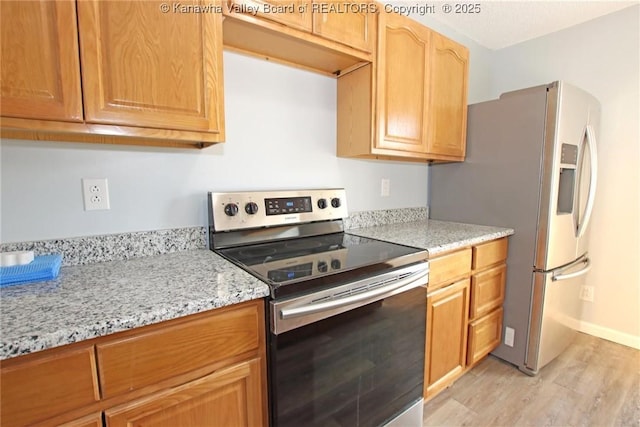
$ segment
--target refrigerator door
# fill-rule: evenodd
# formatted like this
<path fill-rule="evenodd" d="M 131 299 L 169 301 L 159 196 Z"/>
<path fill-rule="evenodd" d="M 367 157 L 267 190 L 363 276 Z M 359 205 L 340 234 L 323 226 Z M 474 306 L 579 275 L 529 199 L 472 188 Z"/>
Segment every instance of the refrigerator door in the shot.
<path fill-rule="evenodd" d="M 549 91 L 547 106 L 547 122 L 545 135 L 541 203 L 536 250 L 535 269 L 545 271 L 569 264 L 587 252 L 588 245 L 588 225 L 594 199 L 597 167 L 597 156 L 595 146 L 595 138 L 599 121 L 599 104 L 591 95 L 579 89 L 559 81 Z"/>
<path fill-rule="evenodd" d="M 579 298 L 579 293 L 581 286 L 584 282 L 584 275 L 590 270 L 590 262 L 588 257 L 584 256 L 567 266 L 547 272 L 539 272 L 534 274 L 534 283 L 530 330 L 529 333 L 525 363 L 519 368 L 528 374 L 533 375 L 567 348 L 574 338 L 579 325 L 582 304 Z"/>

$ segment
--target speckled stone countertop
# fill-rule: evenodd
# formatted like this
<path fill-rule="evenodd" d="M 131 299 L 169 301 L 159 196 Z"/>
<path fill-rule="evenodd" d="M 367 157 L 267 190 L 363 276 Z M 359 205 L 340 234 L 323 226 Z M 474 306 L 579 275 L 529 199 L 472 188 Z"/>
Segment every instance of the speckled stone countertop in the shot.
<path fill-rule="evenodd" d="M 4 359 L 179 317 L 211 309 L 267 296 L 270 292 L 267 285 L 210 251 L 202 249 L 131 259 L 76 266 L 63 267 L 55 280 L 0 288 L 0 329 L 1 333 L 0 359 Z"/>
<path fill-rule="evenodd" d="M 376 226 L 349 230 L 350 234 L 377 239 L 419 248 L 426 249 L 431 257 L 447 251 L 488 241 L 514 234 L 514 229 L 497 227 L 467 224 L 433 220 L 422 220 L 411 222 Z"/>
<path fill-rule="evenodd" d="M 267 285 L 209 250 L 196 249 L 151 256 L 82 265 L 63 266 L 56 280 L 0 288 L 0 360 L 122 331 L 228 305 L 268 296 L 269 290 Z M 349 233 L 425 249 L 432 255 L 514 234 L 512 229 L 420 219 L 416 221 L 349 229 Z"/>

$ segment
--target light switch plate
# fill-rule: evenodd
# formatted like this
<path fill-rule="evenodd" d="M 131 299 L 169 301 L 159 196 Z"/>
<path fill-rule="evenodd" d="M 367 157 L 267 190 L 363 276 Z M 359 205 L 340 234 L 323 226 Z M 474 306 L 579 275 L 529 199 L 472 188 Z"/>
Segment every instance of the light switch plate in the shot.
<path fill-rule="evenodd" d="M 388 197 L 390 194 L 390 180 L 385 178 L 381 179 L 381 196 L 384 197 Z"/>

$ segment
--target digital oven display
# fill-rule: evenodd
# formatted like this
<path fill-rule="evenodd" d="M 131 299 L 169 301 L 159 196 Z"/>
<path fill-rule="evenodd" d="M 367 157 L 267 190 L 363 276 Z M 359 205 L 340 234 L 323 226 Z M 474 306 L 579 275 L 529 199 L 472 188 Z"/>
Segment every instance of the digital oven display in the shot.
<path fill-rule="evenodd" d="M 279 198 L 269 198 L 265 199 L 265 205 L 266 215 L 275 215 L 292 214 L 308 212 L 312 212 L 312 208 L 311 197 L 305 197 Z"/>
<path fill-rule="evenodd" d="M 298 279 L 303 277 L 310 276 L 313 272 L 313 262 L 302 264 L 288 267 L 286 269 L 282 269 L 272 270 L 268 271 L 267 276 L 269 279 L 275 282 L 282 282 L 290 280 Z"/>

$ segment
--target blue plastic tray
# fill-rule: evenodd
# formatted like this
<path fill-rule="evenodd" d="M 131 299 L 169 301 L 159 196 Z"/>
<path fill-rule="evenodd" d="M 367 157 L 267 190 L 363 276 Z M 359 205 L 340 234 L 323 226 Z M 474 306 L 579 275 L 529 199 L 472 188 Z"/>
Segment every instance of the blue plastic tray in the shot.
<path fill-rule="evenodd" d="M 31 263 L 23 265 L 6 267 L 0 267 L 0 286 L 15 285 L 24 283 L 54 279 L 58 276 L 62 260 L 62 256 L 58 254 L 46 255 L 36 256 Z"/>

